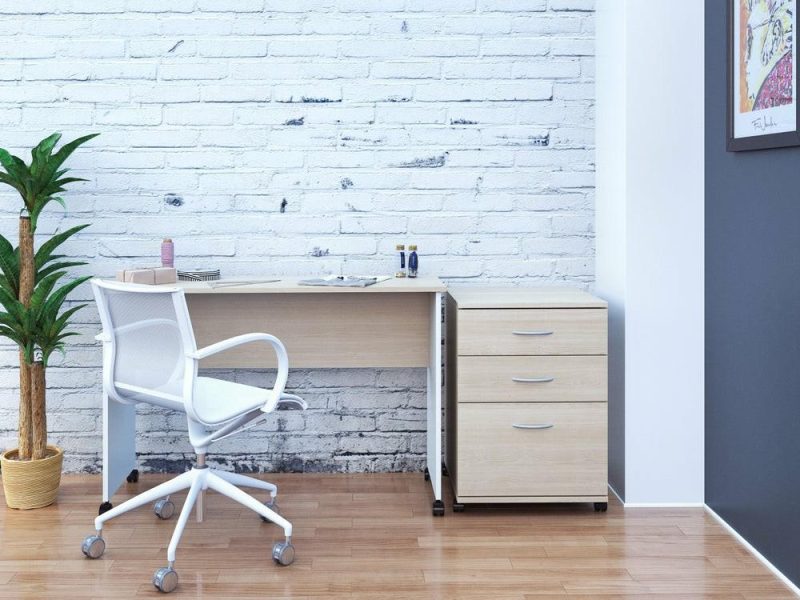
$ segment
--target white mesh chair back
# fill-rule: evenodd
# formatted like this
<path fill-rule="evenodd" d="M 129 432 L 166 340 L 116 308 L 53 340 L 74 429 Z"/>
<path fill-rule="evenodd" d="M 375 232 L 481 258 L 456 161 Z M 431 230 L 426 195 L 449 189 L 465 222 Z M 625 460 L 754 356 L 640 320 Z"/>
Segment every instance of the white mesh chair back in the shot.
<path fill-rule="evenodd" d="M 114 398 L 124 401 L 145 401 L 171 408 L 184 408 L 184 381 L 187 376 L 186 354 L 197 350 L 182 290 L 175 288 L 163 288 L 98 280 L 93 280 L 92 284 L 97 302 L 106 341 L 112 346 L 105 360 L 111 364 L 104 364 L 105 390 Z"/>

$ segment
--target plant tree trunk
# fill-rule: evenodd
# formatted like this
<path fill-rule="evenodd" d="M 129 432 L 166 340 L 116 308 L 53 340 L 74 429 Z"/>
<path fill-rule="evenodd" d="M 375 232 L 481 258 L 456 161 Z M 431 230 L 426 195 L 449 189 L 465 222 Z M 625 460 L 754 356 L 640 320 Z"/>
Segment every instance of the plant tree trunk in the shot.
<path fill-rule="evenodd" d="M 19 420 L 19 460 L 29 460 L 32 455 L 33 433 L 31 391 L 31 369 L 25 358 L 24 351 L 20 348 L 20 397 Z M 34 243 L 30 217 L 26 215 L 20 216 L 19 225 L 19 300 L 25 307 L 29 305 L 35 282 Z"/>
<path fill-rule="evenodd" d="M 19 350 L 19 359 L 20 394 L 19 413 L 19 460 L 30 460 L 32 452 L 32 417 L 31 394 L 31 382 L 30 369 L 25 358 L 23 350 Z"/>
<path fill-rule="evenodd" d="M 32 455 L 33 460 L 41 459 L 46 457 L 47 447 L 46 397 L 46 372 L 44 364 L 41 360 L 37 360 L 30 365 L 31 383 L 32 427 L 33 433 L 32 438 L 33 442 Z"/>

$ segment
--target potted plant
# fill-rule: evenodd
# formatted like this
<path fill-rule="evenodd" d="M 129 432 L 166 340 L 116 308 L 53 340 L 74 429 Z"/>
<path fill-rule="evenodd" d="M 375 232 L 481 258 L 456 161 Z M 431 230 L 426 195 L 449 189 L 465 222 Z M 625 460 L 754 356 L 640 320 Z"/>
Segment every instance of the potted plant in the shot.
<path fill-rule="evenodd" d="M 87 263 L 67 260 L 55 251 L 62 243 L 89 225 L 80 225 L 53 236 L 35 252 L 34 237 L 38 219 L 43 209 L 52 201 L 65 205 L 59 194 L 65 190 L 66 185 L 83 179 L 65 176 L 69 170 L 62 167 L 67 158 L 81 145 L 98 134 L 84 136 L 66 144 L 54 152 L 62 134 L 55 133 L 42 140 L 32 151 L 30 164 L 0 148 L 0 183 L 13 187 L 22 196 L 23 204 L 19 221 L 19 245 L 15 249 L 9 240 L 0 235 L 0 333 L 19 345 L 20 374 L 19 447 L 4 451 L 0 459 L 6 503 L 11 508 L 33 509 L 49 505 L 55 500 L 60 482 L 63 454 L 61 448 L 47 445 L 46 404 L 46 367 L 53 352 L 63 349 L 64 339 L 76 333 L 67 331 L 72 315 L 86 305 L 75 306 L 62 311 L 63 304 L 70 292 L 90 278 L 83 277 L 61 284 L 69 268 Z"/>

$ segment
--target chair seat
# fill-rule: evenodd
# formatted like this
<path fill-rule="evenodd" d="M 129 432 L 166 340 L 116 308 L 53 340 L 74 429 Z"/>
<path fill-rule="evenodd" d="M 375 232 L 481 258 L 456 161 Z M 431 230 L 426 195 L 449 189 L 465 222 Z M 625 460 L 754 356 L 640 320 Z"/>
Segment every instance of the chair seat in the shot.
<path fill-rule="evenodd" d="M 260 408 L 266 403 L 272 390 L 242 384 L 208 377 L 198 377 L 195 382 L 194 399 L 194 408 L 198 415 L 205 422 L 211 424 L 223 423 L 239 416 Z M 118 392 L 127 399 L 137 402 L 147 402 L 171 409 L 186 412 L 182 397 L 161 389 L 148 389 L 119 382 L 114 382 Z"/>
<path fill-rule="evenodd" d="M 198 377 L 195 384 L 194 406 L 197 413 L 206 423 L 221 423 L 260 408 L 265 405 L 272 391 L 271 389 L 266 389 L 208 377 Z"/>

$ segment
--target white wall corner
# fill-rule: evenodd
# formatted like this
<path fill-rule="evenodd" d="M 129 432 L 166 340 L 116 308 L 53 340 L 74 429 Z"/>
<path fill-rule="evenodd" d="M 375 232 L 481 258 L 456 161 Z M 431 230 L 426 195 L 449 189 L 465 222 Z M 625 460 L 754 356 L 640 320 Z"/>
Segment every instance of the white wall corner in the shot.
<path fill-rule="evenodd" d="M 614 481 L 615 448 L 620 440 L 610 440 L 613 485 L 630 505 L 701 506 L 704 498 L 704 94 L 690 94 L 691 102 L 675 102 L 675 89 L 704 90 L 704 4 L 685 1 L 683 10 L 675 11 L 675 1 L 657 0 L 645 3 L 602 0 L 598 1 L 597 184 L 597 292 L 610 301 L 610 434 L 624 432 L 624 481 Z M 624 397 L 624 410 L 613 404 Z M 622 415 L 624 427 L 612 421 Z M 657 53 L 641 51 L 645 48 L 660 48 Z"/>

